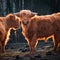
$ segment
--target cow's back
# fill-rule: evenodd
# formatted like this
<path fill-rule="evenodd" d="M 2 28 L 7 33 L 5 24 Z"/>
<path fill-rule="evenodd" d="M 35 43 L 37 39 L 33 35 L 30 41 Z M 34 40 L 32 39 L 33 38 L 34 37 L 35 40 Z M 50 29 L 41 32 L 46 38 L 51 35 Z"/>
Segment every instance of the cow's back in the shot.
<path fill-rule="evenodd" d="M 32 38 L 34 35 L 35 33 L 38 39 L 40 36 L 41 38 L 43 37 L 47 37 L 53 34 L 53 29 L 51 21 L 50 22 L 49 18 L 47 18 L 40 16 L 35 16 L 37 17 L 33 17 L 30 22 L 29 29 L 28 27 L 29 36 L 30 34 Z"/>

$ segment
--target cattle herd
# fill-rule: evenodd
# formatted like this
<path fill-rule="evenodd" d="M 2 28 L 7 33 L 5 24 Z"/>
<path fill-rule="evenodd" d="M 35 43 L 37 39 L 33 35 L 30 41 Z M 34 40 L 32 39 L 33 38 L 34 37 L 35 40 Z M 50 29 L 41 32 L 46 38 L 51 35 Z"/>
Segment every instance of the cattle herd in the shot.
<path fill-rule="evenodd" d="M 36 47 L 38 43 L 38 40 L 42 40 L 46 41 L 50 38 L 52 38 L 54 45 L 54 49 L 52 50 L 56 51 L 60 49 L 58 49 L 60 46 L 60 12 L 51 14 L 52 15 L 40 15 L 40 16 L 36 13 L 29 10 L 20 10 L 22 11 L 13 14 L 11 13 L 4 17 L 0 17 L 0 53 L 3 52 L 1 53 L 5 52 L 5 47 L 9 39 L 9 37 L 11 29 L 15 29 L 16 30 L 20 28 L 21 26 L 22 28 L 22 33 L 26 40 L 29 46 L 30 50 L 30 52 L 31 54 L 35 52 L 36 51 Z"/>

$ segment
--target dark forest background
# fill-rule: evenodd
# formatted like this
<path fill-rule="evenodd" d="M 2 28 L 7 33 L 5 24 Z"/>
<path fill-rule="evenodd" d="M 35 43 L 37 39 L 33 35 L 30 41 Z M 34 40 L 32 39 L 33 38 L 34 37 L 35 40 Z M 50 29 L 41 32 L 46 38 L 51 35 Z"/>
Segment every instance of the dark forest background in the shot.
<path fill-rule="evenodd" d="M 36 12 L 40 15 L 51 14 L 56 12 L 60 12 L 60 0 L 0 0 L 0 16 L 5 16 L 10 13 L 15 13 L 23 9 L 30 9 L 32 11 Z M 9 43 L 24 42 L 26 42 L 22 34 L 21 33 L 22 29 L 20 28 L 21 29 L 17 30 L 17 35 L 14 34 L 14 30 L 12 28 L 11 33 Z"/>

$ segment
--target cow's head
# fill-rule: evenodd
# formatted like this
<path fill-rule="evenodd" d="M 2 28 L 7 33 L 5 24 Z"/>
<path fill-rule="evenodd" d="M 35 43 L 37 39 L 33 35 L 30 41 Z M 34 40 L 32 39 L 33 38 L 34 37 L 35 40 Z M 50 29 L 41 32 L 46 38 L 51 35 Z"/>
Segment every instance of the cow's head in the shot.
<path fill-rule="evenodd" d="M 35 16 L 36 15 L 38 14 L 29 10 L 20 10 L 22 11 L 16 13 L 14 14 L 21 18 L 22 23 L 25 25 L 27 25 L 31 17 Z"/>
<path fill-rule="evenodd" d="M 20 26 L 20 18 L 15 15 L 10 13 L 10 15 L 9 13 L 6 17 L 7 24 L 9 28 L 13 28 L 18 29 Z"/>

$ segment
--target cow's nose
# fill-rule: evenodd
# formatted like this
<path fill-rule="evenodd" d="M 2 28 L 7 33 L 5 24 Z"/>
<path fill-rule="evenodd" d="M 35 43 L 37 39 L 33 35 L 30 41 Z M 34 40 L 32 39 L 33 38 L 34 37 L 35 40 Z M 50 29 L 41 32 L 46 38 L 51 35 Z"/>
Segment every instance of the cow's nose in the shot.
<path fill-rule="evenodd" d="M 24 21 L 23 19 L 23 23 L 26 25 L 28 21 L 25 19 Z"/>

